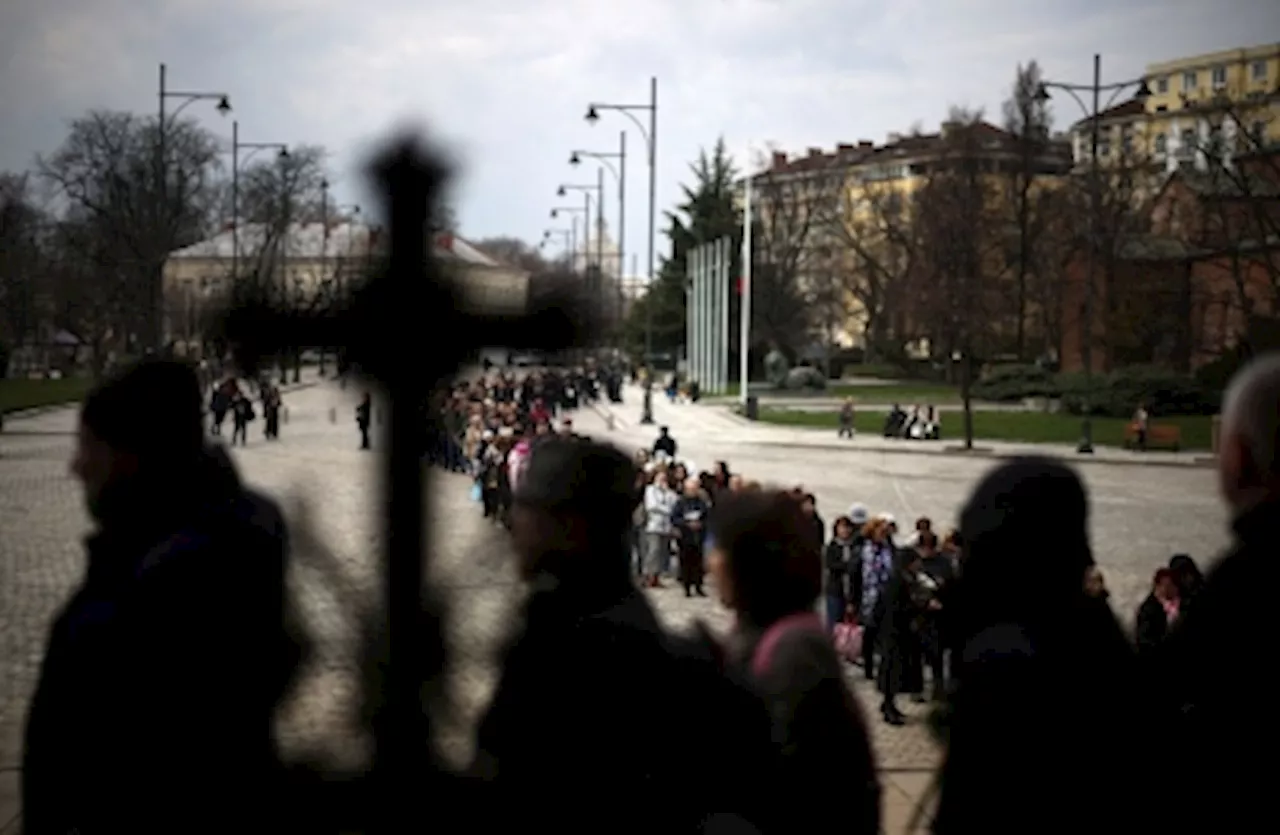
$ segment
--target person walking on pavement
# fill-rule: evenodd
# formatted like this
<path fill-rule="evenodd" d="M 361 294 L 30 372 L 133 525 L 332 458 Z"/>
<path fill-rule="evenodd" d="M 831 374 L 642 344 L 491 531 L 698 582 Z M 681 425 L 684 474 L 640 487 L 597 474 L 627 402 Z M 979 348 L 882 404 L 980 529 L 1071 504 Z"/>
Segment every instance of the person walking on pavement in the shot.
<path fill-rule="evenodd" d="M 852 397 L 847 397 L 841 407 L 839 414 L 839 421 L 838 438 L 846 438 L 853 439 L 855 434 L 854 426 L 855 420 L 855 409 L 854 402 Z"/>
<path fill-rule="evenodd" d="M 97 529 L 87 540 L 87 572 L 53 622 L 27 718 L 22 773 L 23 831 L 31 834 L 110 832 L 231 831 L 250 819 L 273 828 L 285 825 L 273 808 L 284 788 L 271 730 L 274 711 L 301 656 L 283 628 L 288 534 L 278 506 L 244 486 L 223 448 L 205 445 L 201 393 L 193 370 L 180 362 L 147 359 L 100 384 L 83 402 L 72 468 Z"/>
<path fill-rule="evenodd" d="M 280 413 L 282 406 L 282 398 L 278 386 L 265 381 L 262 388 L 262 398 L 264 417 L 264 437 L 269 440 L 275 440 L 279 438 Z"/>
<path fill-rule="evenodd" d="M 237 390 L 232 404 L 233 431 L 231 443 L 233 447 L 239 439 L 241 447 L 247 445 L 247 425 L 257 417 L 252 402 L 247 395 Z"/>
<path fill-rule="evenodd" d="M 370 435 L 370 430 L 372 419 L 372 401 L 371 394 L 366 392 L 356 409 L 356 420 L 361 436 L 360 450 L 371 450 Z"/>

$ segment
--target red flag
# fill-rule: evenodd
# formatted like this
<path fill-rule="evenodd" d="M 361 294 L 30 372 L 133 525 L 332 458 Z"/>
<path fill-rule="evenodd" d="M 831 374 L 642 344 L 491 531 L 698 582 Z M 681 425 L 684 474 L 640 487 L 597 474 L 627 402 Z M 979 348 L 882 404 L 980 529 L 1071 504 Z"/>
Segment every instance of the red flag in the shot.
<path fill-rule="evenodd" d="M 743 276 L 738 276 L 735 282 L 735 294 L 741 296 L 742 294 L 744 285 Z"/>

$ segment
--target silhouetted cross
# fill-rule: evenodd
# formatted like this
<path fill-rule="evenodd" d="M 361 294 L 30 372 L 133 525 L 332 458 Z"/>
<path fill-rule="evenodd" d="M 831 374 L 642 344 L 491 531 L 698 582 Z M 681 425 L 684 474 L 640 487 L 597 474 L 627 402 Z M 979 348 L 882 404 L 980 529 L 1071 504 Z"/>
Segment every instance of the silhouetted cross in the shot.
<path fill-rule="evenodd" d="M 389 401 L 389 440 L 385 452 L 385 604 L 387 608 L 387 641 L 381 661 L 382 692 L 365 694 L 377 708 L 373 729 L 377 740 L 374 768 L 378 829 L 398 830 L 421 815 L 423 791 L 436 771 L 430 748 L 430 719 L 424 708 L 423 693 L 437 685 L 446 665 L 440 610 L 425 581 L 429 550 L 425 534 L 430 497 L 422 465 L 430 417 L 423 409 L 432 390 L 454 376 L 477 348 L 488 347 L 553 350 L 580 343 L 595 328 L 596 316 L 572 287 L 555 288 L 538 310 L 519 315 L 495 315 L 461 310 L 455 284 L 433 257 L 428 220 L 440 203 L 449 172 L 445 163 L 411 139 L 396 144 L 373 168 L 387 203 L 391 239 L 387 262 L 344 310 L 318 314 L 272 308 L 268 294 L 228 312 L 225 329 L 241 370 L 252 374 L 264 359 L 287 348 L 327 346 L 345 348 L 350 362 L 381 384 Z"/>

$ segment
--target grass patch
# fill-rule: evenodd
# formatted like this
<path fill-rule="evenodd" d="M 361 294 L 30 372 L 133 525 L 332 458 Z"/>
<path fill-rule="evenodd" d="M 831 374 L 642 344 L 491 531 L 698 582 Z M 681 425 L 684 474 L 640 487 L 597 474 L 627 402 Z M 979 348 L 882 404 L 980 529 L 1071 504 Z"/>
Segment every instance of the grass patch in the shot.
<path fill-rule="evenodd" d="M 975 439 L 1032 443 L 1075 444 L 1081 437 L 1081 419 L 1072 415 L 1031 412 L 1008 412 L 974 411 L 973 418 Z M 761 408 L 759 421 L 778 425 L 828 428 L 834 433 L 838 425 L 838 413 L 831 411 L 815 411 Z M 1182 440 L 1181 449 L 1186 451 L 1211 449 L 1211 416 L 1179 416 L 1153 419 L 1154 424 L 1172 424 L 1180 427 Z M 1124 418 L 1094 418 L 1093 423 L 1093 440 L 1097 446 L 1122 447 L 1125 428 L 1130 421 Z M 858 432 L 878 435 L 882 432 L 887 413 L 883 411 L 857 411 L 854 424 Z M 963 432 L 963 415 L 950 411 L 942 416 L 943 439 L 956 440 Z"/>
<path fill-rule="evenodd" d="M 4 413 L 34 408 L 77 402 L 83 399 L 94 383 L 90 377 L 67 377 L 60 379 L 0 379 L 0 413 Z"/>
<path fill-rule="evenodd" d="M 942 384 L 909 383 L 862 385 L 843 383 L 832 383 L 823 391 L 816 392 L 772 390 L 762 396 L 762 402 L 767 402 L 770 397 L 811 397 L 834 398 L 853 397 L 856 402 L 883 405 L 898 403 L 908 407 L 917 404 L 946 405 L 959 404 L 960 398 L 957 387 Z M 723 396 L 738 398 L 740 389 L 737 383 L 731 383 Z"/>

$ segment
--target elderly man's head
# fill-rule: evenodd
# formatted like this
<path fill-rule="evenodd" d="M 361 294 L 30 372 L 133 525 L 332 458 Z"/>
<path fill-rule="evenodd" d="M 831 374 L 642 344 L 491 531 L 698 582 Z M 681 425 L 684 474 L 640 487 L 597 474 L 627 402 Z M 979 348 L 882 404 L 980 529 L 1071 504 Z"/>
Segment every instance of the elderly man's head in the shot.
<path fill-rule="evenodd" d="M 1267 499 L 1280 495 L 1280 463 L 1277 459 L 1280 441 L 1280 353 L 1270 353 L 1254 360 L 1237 373 L 1224 396 L 1218 457 L 1220 484 L 1224 498 L 1236 513 L 1240 513 Z"/>

